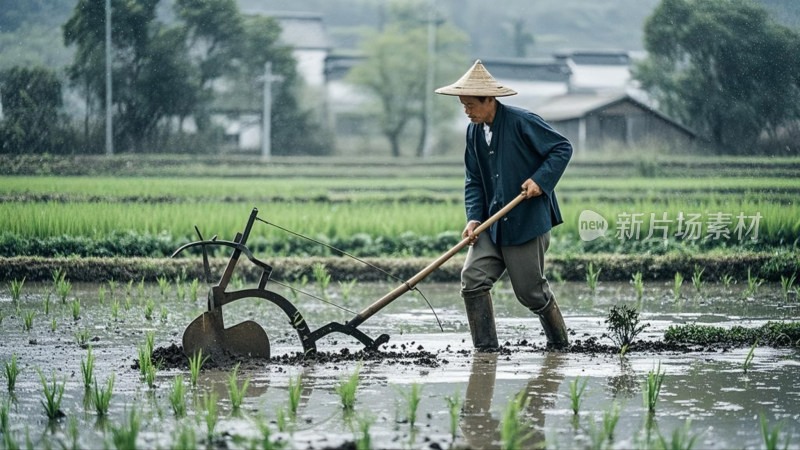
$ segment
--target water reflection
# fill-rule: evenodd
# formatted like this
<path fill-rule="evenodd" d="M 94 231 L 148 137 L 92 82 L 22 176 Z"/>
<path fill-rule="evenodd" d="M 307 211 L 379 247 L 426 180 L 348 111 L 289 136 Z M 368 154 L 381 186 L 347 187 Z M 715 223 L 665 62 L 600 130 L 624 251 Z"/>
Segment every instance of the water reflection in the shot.
<path fill-rule="evenodd" d="M 474 353 L 464 403 L 460 420 L 461 430 L 469 447 L 491 449 L 500 448 L 500 421 L 492 415 L 491 410 L 496 380 L 497 353 Z M 521 391 L 529 401 L 525 413 L 525 423 L 532 428 L 524 433 L 530 433 L 523 445 L 524 448 L 539 448 L 545 445 L 545 411 L 554 405 L 559 387 L 564 377 L 560 369 L 565 361 L 565 355 L 554 352 L 547 352 L 542 362 L 538 373 L 530 379 Z M 511 402 L 520 392 L 506 400 Z"/>

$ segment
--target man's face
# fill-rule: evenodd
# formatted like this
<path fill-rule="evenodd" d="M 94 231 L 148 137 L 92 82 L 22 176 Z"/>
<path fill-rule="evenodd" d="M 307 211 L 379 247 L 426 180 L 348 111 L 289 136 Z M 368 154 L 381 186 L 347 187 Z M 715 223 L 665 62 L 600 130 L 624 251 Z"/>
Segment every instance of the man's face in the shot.
<path fill-rule="evenodd" d="M 491 124 L 494 118 L 495 112 L 495 103 L 493 97 L 486 97 L 482 103 L 478 98 L 470 96 L 459 96 L 459 99 L 463 106 L 466 114 L 468 116 L 472 123 L 478 124 L 485 123 Z"/>

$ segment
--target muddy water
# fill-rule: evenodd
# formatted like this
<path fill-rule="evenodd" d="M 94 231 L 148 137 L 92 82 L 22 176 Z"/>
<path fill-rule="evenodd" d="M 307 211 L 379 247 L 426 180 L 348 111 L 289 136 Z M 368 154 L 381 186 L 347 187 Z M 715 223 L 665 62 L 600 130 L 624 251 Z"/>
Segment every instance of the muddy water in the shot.
<path fill-rule="evenodd" d="M 74 285 L 65 305 L 51 293 L 49 314 L 44 314 L 44 301 L 52 285 L 25 283 L 18 313 L 7 287 L 0 295 L 0 360 L 7 363 L 15 353 L 22 369 L 13 392 L 0 392 L 0 402 L 9 402 L 11 439 L 24 447 L 27 434 L 33 447 L 112 447 L 112 429 L 121 427 L 131 409 L 139 411 L 143 421 L 136 445 L 143 448 L 174 447 L 179 429 L 191 429 L 201 445 L 249 448 L 262 435 L 258 423 L 269 427 L 273 437 L 299 448 L 337 447 L 353 441 L 360 421 L 369 420 L 372 445 L 380 448 L 491 447 L 500 446 L 500 422 L 508 402 L 522 391 L 529 399 L 522 419 L 528 435 L 525 447 L 545 441 L 550 448 L 595 447 L 598 433 L 615 409 L 619 412 L 611 446 L 615 448 L 646 447 L 662 435 L 668 440 L 690 420 L 688 435 L 696 438 L 695 448 L 763 448 L 759 419 L 762 413 L 771 427 L 782 422 L 781 442 L 791 439 L 790 448 L 800 448 L 800 353 L 795 349 L 756 348 L 751 368 L 745 374 L 742 365 L 750 348 L 711 349 L 688 352 L 630 352 L 626 355 L 545 352 L 538 320 L 517 303 L 507 283 L 496 288 L 495 299 L 499 339 L 508 343 L 500 354 L 473 354 L 456 284 L 422 284 L 422 292 L 433 305 L 444 332 L 420 294 L 407 294 L 358 327 L 373 338 L 384 332 L 392 337 L 383 350 L 435 353 L 433 364 L 418 365 L 413 357 L 363 361 L 353 414 L 344 413 L 335 387 L 358 366 L 355 360 L 326 364 L 249 364 L 240 369 L 240 384 L 247 377 L 251 381 L 240 413 L 232 413 L 227 388 L 229 369 L 203 370 L 196 388 L 187 388 L 188 417 L 175 420 L 168 399 L 176 374 L 189 378 L 188 369 L 159 370 L 155 388 L 151 390 L 131 367 L 147 331 L 154 332 L 156 348 L 179 344 L 184 327 L 204 310 L 204 287 L 198 301 L 178 298 L 174 282 L 165 296 L 156 285 L 146 285 L 144 291 L 117 286 L 113 296 L 106 284 L 104 303 L 99 302 L 99 285 Z M 743 298 L 744 285 L 705 285 L 699 293 L 687 282 L 676 300 L 670 283 L 650 282 L 640 303 L 643 321 L 651 323 L 640 339 L 660 340 L 669 325 L 688 323 L 758 326 L 769 320 L 799 320 L 796 305 L 783 303 L 778 285 L 763 285 L 752 298 Z M 628 283 L 600 283 L 594 295 L 581 283 L 555 283 L 553 287 L 575 341 L 595 337 L 606 344 L 604 318 L 611 304 L 637 304 L 634 290 Z M 353 312 L 344 311 L 302 295 L 296 298 L 279 285 L 274 289 L 292 301 L 314 330 L 331 321 L 348 321 L 352 315 L 393 288 L 394 284 L 357 284 L 348 297 L 336 285 L 328 288 L 329 299 Z M 273 357 L 303 350 L 285 315 L 267 301 L 243 300 L 225 307 L 226 324 L 253 318 L 269 333 Z M 108 419 L 99 419 L 87 399 L 80 367 L 88 352 L 76 342 L 75 333 L 87 330 L 96 361 L 95 376 L 102 386 L 113 373 L 115 382 Z M 41 405 L 42 385 L 37 370 L 66 384 L 61 409 L 67 417 L 49 422 Z M 666 374 L 654 416 L 642 406 L 642 382 L 659 363 Z M 299 376 L 304 384 L 297 416 L 280 432 L 276 417 L 288 407 L 288 379 Z M 218 394 L 219 418 L 209 445 L 201 398 L 210 392 Z M 318 350 L 331 353 L 359 349 L 359 343 L 346 336 L 333 334 L 318 343 Z M 408 421 L 406 398 L 414 382 L 423 386 L 414 428 Z M 578 415 L 571 410 L 570 385 L 577 377 L 588 381 Z M 455 439 L 450 432 L 450 414 L 444 397 L 457 395 L 461 402 Z M 22 315 L 35 310 L 32 329 L 24 332 Z M 77 298 L 82 304 L 79 318 L 74 320 L 70 303 Z M 150 321 L 143 316 L 148 298 L 156 304 Z M 113 299 L 119 302 L 118 319 L 112 318 Z M 320 295 L 317 287 L 310 284 L 302 289 Z"/>

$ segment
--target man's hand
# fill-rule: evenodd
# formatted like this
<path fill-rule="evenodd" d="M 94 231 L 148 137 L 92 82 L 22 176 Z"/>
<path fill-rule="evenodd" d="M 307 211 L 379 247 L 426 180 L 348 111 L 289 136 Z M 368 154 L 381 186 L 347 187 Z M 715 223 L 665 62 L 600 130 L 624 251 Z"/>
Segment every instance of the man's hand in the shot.
<path fill-rule="evenodd" d="M 470 246 L 474 244 L 477 240 L 478 236 L 473 234 L 474 230 L 480 225 L 480 221 L 473 220 L 468 222 L 462 234 L 462 238 L 470 238 L 469 243 Z"/>
<path fill-rule="evenodd" d="M 525 198 L 528 199 L 542 195 L 542 191 L 538 184 L 534 182 L 530 177 L 523 183 L 521 187 L 525 194 Z"/>

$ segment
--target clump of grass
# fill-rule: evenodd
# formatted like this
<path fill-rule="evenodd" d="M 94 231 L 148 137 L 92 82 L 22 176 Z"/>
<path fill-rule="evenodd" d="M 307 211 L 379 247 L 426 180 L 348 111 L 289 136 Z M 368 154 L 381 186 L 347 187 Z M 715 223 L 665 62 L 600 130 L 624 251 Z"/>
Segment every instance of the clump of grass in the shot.
<path fill-rule="evenodd" d="M 603 412 L 602 426 L 598 426 L 593 415 L 589 416 L 589 434 L 591 443 L 590 448 L 599 449 L 608 448 L 613 441 L 614 432 L 619 419 L 619 413 L 620 407 L 615 401 L 609 410 Z"/>
<path fill-rule="evenodd" d="M 361 366 L 361 362 L 359 362 L 354 373 L 349 376 L 344 376 L 340 379 L 339 384 L 335 387 L 335 391 L 340 395 L 342 405 L 345 410 L 352 410 L 355 402 L 356 392 L 360 379 L 359 380 Z"/>
<path fill-rule="evenodd" d="M 153 332 L 147 332 L 145 338 L 145 342 L 139 345 L 139 361 L 141 377 L 148 385 L 151 389 L 155 387 L 155 380 L 158 367 L 152 360 L 152 355 L 154 343 L 154 336 Z"/>
<path fill-rule="evenodd" d="M 199 280 L 196 278 L 191 282 L 189 290 L 189 296 L 192 302 L 197 302 L 198 296 Z"/>
<path fill-rule="evenodd" d="M 6 401 L 0 402 L 0 433 L 5 435 L 9 434 L 10 426 L 10 422 L 9 415 L 10 407 L 9 400 L 4 400 Z M 10 448 L 7 445 L 6 448 Z"/>
<path fill-rule="evenodd" d="M 88 346 L 89 336 L 89 331 L 86 329 L 81 329 L 83 330 L 76 331 L 74 335 L 79 346 L 84 347 Z"/>
<path fill-rule="evenodd" d="M 145 291 L 144 277 L 143 276 L 137 286 L 137 294 L 140 299 L 144 297 Z"/>
<path fill-rule="evenodd" d="M 90 388 L 94 379 L 94 373 L 93 375 L 95 359 L 92 352 L 92 347 L 88 345 L 88 350 L 86 362 L 81 358 L 81 372 L 83 377 L 84 383 L 84 388 Z"/>
<path fill-rule="evenodd" d="M 344 301 L 348 301 L 353 290 L 358 280 L 357 278 L 353 278 L 352 280 L 343 282 L 341 280 L 339 283 L 342 295 Z"/>
<path fill-rule="evenodd" d="M 412 383 L 408 392 L 400 391 L 401 396 L 403 397 L 406 403 L 406 411 L 408 420 L 411 428 L 415 425 L 418 406 L 421 399 L 420 395 L 422 390 L 422 385 L 418 383 Z"/>
<path fill-rule="evenodd" d="M 218 418 L 217 395 L 213 392 L 203 396 L 203 404 L 204 408 L 203 415 L 206 424 L 208 441 L 211 442 L 214 437 L 214 432 Z"/>
<path fill-rule="evenodd" d="M 199 448 L 197 444 L 197 439 L 194 427 L 184 424 L 179 427 L 178 431 L 178 435 L 173 444 L 173 448 L 178 449 L 192 449 Z"/>
<path fill-rule="evenodd" d="M 608 324 L 609 336 L 614 343 L 621 349 L 626 349 L 642 331 L 650 325 L 649 323 L 640 325 L 639 312 L 634 308 L 629 307 L 626 305 L 615 305 L 611 307 L 608 315 L 604 322 Z"/>
<path fill-rule="evenodd" d="M 303 386 L 302 385 L 302 379 L 299 375 L 296 377 L 290 377 L 288 383 L 289 409 L 290 414 L 293 418 L 296 416 L 301 396 Z"/>
<path fill-rule="evenodd" d="M 680 272 L 676 272 L 674 278 L 673 295 L 676 300 L 680 298 L 681 296 L 681 289 L 684 278 Z"/>
<path fill-rule="evenodd" d="M 162 276 L 157 278 L 157 282 L 159 287 L 160 292 L 163 298 L 166 298 L 170 288 L 169 281 L 166 276 Z"/>
<path fill-rule="evenodd" d="M 172 389 L 169 395 L 170 404 L 175 415 L 178 418 L 185 416 L 186 412 L 184 379 L 182 375 L 175 375 L 174 381 Z"/>
<path fill-rule="evenodd" d="M 703 283 L 702 279 L 702 275 L 706 269 L 701 267 L 698 265 L 694 265 L 694 271 L 692 277 L 692 282 L 698 293 L 701 291 Z"/>
<path fill-rule="evenodd" d="M 444 398 L 447 405 L 449 414 L 450 422 L 449 421 L 451 435 L 454 441 L 456 436 L 458 428 L 458 424 L 459 416 L 461 408 L 461 400 L 458 392 L 456 391 L 453 396 L 445 396 Z"/>
<path fill-rule="evenodd" d="M 5 317 L 5 316 L 1 310 L 0 313 L 0 325 L 2 324 L 3 320 Z"/>
<path fill-rule="evenodd" d="M 659 362 L 655 372 L 653 370 L 649 371 L 646 379 L 643 385 L 643 402 L 645 407 L 647 407 L 650 413 L 655 413 L 657 402 L 663 382 L 666 372 L 667 371 L 661 372 L 661 363 Z"/>
<path fill-rule="evenodd" d="M 4 364 L 5 373 L 7 380 L 7 389 L 9 392 L 14 391 L 17 377 L 21 373 L 22 369 L 17 365 L 17 357 L 16 353 L 12 353 L 11 362 L 7 361 Z"/>
<path fill-rule="evenodd" d="M 126 297 L 124 301 L 124 309 L 126 312 L 130 310 L 132 305 L 130 297 Z"/>
<path fill-rule="evenodd" d="M 23 330 L 26 331 L 30 331 L 32 328 L 33 324 L 33 320 L 35 313 L 34 311 L 27 311 L 22 315 L 23 323 Z"/>
<path fill-rule="evenodd" d="M 37 369 L 43 388 L 43 392 L 44 398 L 41 403 L 45 410 L 47 417 L 52 420 L 56 419 L 64 415 L 60 408 L 61 403 L 65 388 L 65 380 L 62 379 L 60 386 L 57 382 L 54 371 L 52 375 L 53 377 L 51 386 L 48 382 L 42 372 Z"/>
<path fill-rule="evenodd" d="M 111 279 L 107 281 L 110 290 L 110 294 L 113 298 L 115 296 L 116 290 L 118 283 L 116 280 Z"/>
<path fill-rule="evenodd" d="M 44 313 L 45 315 L 49 315 L 51 302 L 50 301 L 51 296 L 51 292 L 49 288 L 45 288 L 45 291 L 43 297 L 43 301 Z"/>
<path fill-rule="evenodd" d="M 129 412 L 127 423 L 120 424 L 120 426 L 111 428 L 112 440 L 115 448 L 119 450 L 133 449 L 136 448 L 136 442 L 141 424 L 141 420 L 139 415 L 135 408 Z"/>
<path fill-rule="evenodd" d="M 106 416 L 108 412 L 113 389 L 115 377 L 113 373 L 108 380 L 105 388 L 100 388 L 96 380 L 94 382 L 92 397 L 97 414 L 102 417 Z"/>
<path fill-rule="evenodd" d="M 757 290 L 764 282 L 764 280 L 759 278 L 756 276 L 752 276 L 750 267 L 749 266 L 747 271 L 748 277 L 748 285 L 743 295 L 745 298 L 749 297 L 754 296 Z"/>
<path fill-rule="evenodd" d="M 730 285 L 733 280 L 733 276 L 732 276 L 729 274 L 724 274 L 722 278 L 722 281 L 725 288 L 729 288 Z"/>
<path fill-rule="evenodd" d="M 374 422 L 374 418 L 365 413 L 358 416 L 356 420 L 358 431 L 355 435 L 355 445 L 357 450 L 369 450 L 373 448 L 372 445 L 370 431 L 370 427 Z"/>
<path fill-rule="evenodd" d="M 99 289 L 98 293 L 99 299 L 101 305 L 104 304 L 105 300 L 105 290 L 103 286 L 100 286 Z M 112 297 L 113 299 L 113 295 L 112 293 Z"/>
<path fill-rule="evenodd" d="M 528 406 L 530 399 L 526 396 L 523 390 L 513 399 L 507 404 L 502 416 L 501 425 L 501 448 L 508 450 L 514 450 L 523 448 L 525 441 L 532 435 L 532 431 L 525 433 L 526 427 L 522 419 L 522 412 Z"/>
<path fill-rule="evenodd" d="M 160 311 L 160 318 L 161 322 L 167 322 L 168 318 L 168 311 L 166 307 L 162 305 Z"/>
<path fill-rule="evenodd" d="M 71 309 L 73 320 L 77 321 L 78 320 L 80 319 L 80 313 L 81 309 L 80 300 L 76 298 L 71 304 Z"/>
<path fill-rule="evenodd" d="M 763 413 L 759 415 L 762 434 L 766 450 L 775 450 L 779 448 L 779 438 L 780 432 L 783 426 L 783 422 L 779 423 L 773 427 L 770 427 Z M 788 437 L 784 449 L 788 448 L 792 438 Z"/>
<path fill-rule="evenodd" d="M 228 378 L 228 388 L 233 412 L 236 411 L 240 408 L 246 393 L 246 391 L 250 381 L 249 377 L 246 378 L 241 388 L 239 388 L 237 379 L 238 375 L 238 370 L 241 363 L 237 363 Z"/>
<path fill-rule="evenodd" d="M 125 295 L 127 296 L 131 296 L 134 279 L 131 278 L 126 284 L 125 291 Z"/>
<path fill-rule="evenodd" d="M 788 294 L 792 289 L 796 278 L 796 274 L 792 274 L 792 277 L 787 277 L 781 274 L 781 279 L 782 295 L 785 302 L 788 298 Z"/>
<path fill-rule="evenodd" d="M 176 285 L 176 291 L 178 300 L 183 301 L 185 300 L 186 296 L 186 289 L 185 285 L 182 283 Z"/>
<path fill-rule="evenodd" d="M 120 304 L 118 300 L 114 299 L 112 303 L 111 308 L 112 317 L 114 321 L 118 321 L 119 313 L 119 308 Z"/>
<path fill-rule="evenodd" d="M 644 290 L 643 277 L 642 273 L 639 271 L 633 274 L 631 282 L 634 286 L 636 290 L 638 300 L 642 300 Z"/>
<path fill-rule="evenodd" d="M 595 292 L 599 277 L 599 275 L 602 269 L 598 267 L 595 271 L 595 268 L 593 262 L 589 262 L 588 267 L 587 265 L 586 279 L 589 290 L 591 294 L 594 294 Z"/>
<path fill-rule="evenodd" d="M 313 275 L 319 288 L 323 298 L 328 299 L 327 289 L 331 279 L 331 276 L 328 272 L 326 266 L 322 263 L 317 263 L 313 264 L 312 269 Z"/>
<path fill-rule="evenodd" d="M 667 441 L 664 437 L 659 434 L 656 448 L 661 448 L 667 450 L 691 450 L 693 447 L 700 434 L 690 435 L 691 419 L 686 419 L 683 427 L 674 430 L 670 441 Z"/>
<path fill-rule="evenodd" d="M 21 291 L 27 277 L 23 277 L 22 280 L 13 279 L 10 283 L 10 288 L 12 296 L 12 300 L 15 305 L 18 304 L 21 296 Z"/>
<path fill-rule="evenodd" d="M 51 321 L 51 332 L 55 332 L 57 327 L 57 321 L 55 317 L 53 317 Z"/>
<path fill-rule="evenodd" d="M 203 365 L 209 358 L 207 355 L 204 359 L 202 352 L 202 348 L 196 354 L 189 358 L 190 366 L 190 378 L 191 386 L 194 387 L 197 385 L 197 380 L 200 370 Z"/>
<path fill-rule="evenodd" d="M 151 320 L 155 305 L 154 301 L 151 299 L 147 299 L 144 306 L 144 316 L 146 320 Z"/>
<path fill-rule="evenodd" d="M 58 271 L 54 271 L 54 278 L 55 288 L 57 293 L 63 304 L 65 304 L 70 292 L 71 292 L 72 286 L 71 282 L 70 282 L 65 279 L 67 273 Z"/>
<path fill-rule="evenodd" d="M 752 363 L 754 356 L 754 351 L 756 347 L 758 344 L 758 339 L 756 339 L 750 349 L 742 365 L 743 371 L 746 374 Z"/>
<path fill-rule="evenodd" d="M 582 379 L 579 377 L 577 377 L 569 384 L 570 390 L 571 405 L 574 415 L 578 415 L 582 401 L 582 396 L 586 388 L 588 381 L 587 377 Z"/>

